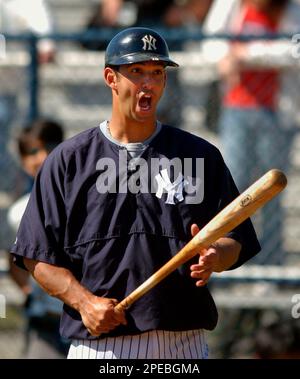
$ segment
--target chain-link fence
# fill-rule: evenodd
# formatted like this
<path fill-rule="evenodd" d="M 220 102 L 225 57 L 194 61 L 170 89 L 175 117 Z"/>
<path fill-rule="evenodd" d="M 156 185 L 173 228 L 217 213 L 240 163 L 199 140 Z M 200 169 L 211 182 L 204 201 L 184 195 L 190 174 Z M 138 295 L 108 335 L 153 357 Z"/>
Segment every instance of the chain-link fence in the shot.
<path fill-rule="evenodd" d="M 297 82 L 299 75 L 296 58 L 293 67 L 276 69 L 276 62 L 263 70 L 255 67 L 243 73 L 242 81 L 247 87 L 246 93 L 236 81 L 234 90 L 228 91 L 226 83 L 219 78 L 216 62 L 212 63 L 204 53 L 203 42 L 211 41 L 201 34 L 179 30 L 175 33 L 164 29 L 163 33 L 168 41 L 181 41 L 181 49 L 171 52 L 172 58 L 181 65 L 177 71 L 171 69 L 168 74 L 169 82 L 159 110 L 159 117 L 162 121 L 204 137 L 221 149 L 239 187 L 243 190 L 264 172 L 273 167 L 282 168 L 288 177 L 288 187 L 281 196 L 253 218 L 264 250 L 251 264 L 266 265 L 259 278 L 253 271 L 244 271 L 240 279 L 233 280 L 229 277 L 227 282 L 213 280 L 211 287 L 221 311 L 221 326 L 210 336 L 215 356 L 223 356 L 230 351 L 231 356 L 238 356 L 244 345 L 246 354 L 253 354 L 253 343 L 249 349 L 249 339 L 245 342 L 237 331 L 245 332 L 250 337 L 256 331 L 258 320 L 263 318 L 261 310 L 280 310 L 286 317 L 291 316 L 293 294 L 297 293 L 298 282 L 293 280 L 288 271 L 286 283 L 282 284 L 274 272 L 266 285 L 266 278 L 275 264 L 284 269 L 293 266 L 300 274 L 300 204 L 297 197 L 300 192 L 300 139 L 299 94 Z M 35 58 L 37 37 L 7 36 L 5 58 L 0 60 L 0 123 L 1 127 L 0 162 L 0 249 L 7 251 L 15 238 L 7 223 L 7 212 L 10 206 L 27 188 L 27 181 L 19 166 L 19 160 L 15 145 L 15 137 L 28 121 L 38 115 L 53 118 L 64 126 L 67 137 L 94 126 L 110 116 L 110 92 L 102 79 L 103 53 L 85 50 L 81 47 L 82 35 L 52 35 L 56 45 L 55 61 L 39 67 Z M 15 286 L 5 274 L 7 267 L 3 263 L 0 292 L 6 296 L 8 311 L 5 319 L 0 319 L 0 357 L 16 357 L 21 355 L 24 323 L 22 315 L 22 297 Z M 109 40 L 112 34 L 105 30 L 94 37 Z M 235 328 L 236 335 L 225 339 L 227 323 L 231 329 Z M 258 103 L 266 105 L 269 112 L 254 108 Z M 233 309 L 240 310 L 228 316 L 227 312 Z M 241 339 L 240 344 L 233 343 L 234 337 Z M 247 322 L 249 314 L 255 315 Z M 220 344 L 219 333 L 223 338 Z M 2 263 L 6 260 L 4 252 Z"/>

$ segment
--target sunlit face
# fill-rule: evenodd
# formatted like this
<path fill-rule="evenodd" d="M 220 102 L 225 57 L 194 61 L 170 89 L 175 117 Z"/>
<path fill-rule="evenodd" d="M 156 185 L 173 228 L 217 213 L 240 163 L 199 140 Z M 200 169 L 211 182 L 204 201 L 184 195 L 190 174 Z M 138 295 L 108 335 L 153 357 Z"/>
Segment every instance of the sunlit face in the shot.
<path fill-rule="evenodd" d="M 158 62 L 148 61 L 149 62 L 144 62 L 127 65 L 121 65 L 116 73 L 115 92 L 115 98 L 120 114 L 127 118 L 139 121 L 153 120 L 156 116 L 157 105 L 164 91 L 166 80 L 165 66 L 162 62 Z"/>
<path fill-rule="evenodd" d="M 22 156 L 22 161 L 23 167 L 27 174 L 33 177 L 35 177 L 39 169 L 48 155 L 48 153 L 43 144 L 38 140 L 32 140 L 28 149 L 28 153 L 27 154 Z"/>

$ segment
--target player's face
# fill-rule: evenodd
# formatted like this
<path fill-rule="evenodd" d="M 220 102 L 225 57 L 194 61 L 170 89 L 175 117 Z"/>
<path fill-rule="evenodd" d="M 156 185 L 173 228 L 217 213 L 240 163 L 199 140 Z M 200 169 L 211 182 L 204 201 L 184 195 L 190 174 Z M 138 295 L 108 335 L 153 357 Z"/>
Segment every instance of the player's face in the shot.
<path fill-rule="evenodd" d="M 151 62 L 145 62 L 126 65 L 121 65 L 118 71 L 116 86 L 119 109 L 124 116 L 137 121 L 141 121 L 152 120 L 156 118 L 156 111 L 158 103 L 164 91 L 166 80 L 165 66 L 160 62 Z"/>

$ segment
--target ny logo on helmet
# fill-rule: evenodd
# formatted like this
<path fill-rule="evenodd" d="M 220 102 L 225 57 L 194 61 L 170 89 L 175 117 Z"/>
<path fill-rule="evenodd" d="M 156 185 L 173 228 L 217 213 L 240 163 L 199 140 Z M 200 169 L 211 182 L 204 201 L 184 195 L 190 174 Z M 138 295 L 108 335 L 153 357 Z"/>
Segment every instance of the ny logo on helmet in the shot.
<path fill-rule="evenodd" d="M 143 44 L 144 42 L 143 49 L 144 50 L 156 50 L 156 45 L 155 47 L 156 41 L 156 39 L 151 35 L 146 35 L 142 38 Z"/>

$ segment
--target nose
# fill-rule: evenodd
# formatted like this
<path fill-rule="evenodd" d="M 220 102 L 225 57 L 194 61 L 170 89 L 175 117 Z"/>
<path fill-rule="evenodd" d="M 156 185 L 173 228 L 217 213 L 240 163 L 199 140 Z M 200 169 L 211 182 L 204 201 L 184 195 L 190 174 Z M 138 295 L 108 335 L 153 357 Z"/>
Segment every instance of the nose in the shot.
<path fill-rule="evenodd" d="M 154 76 L 150 73 L 145 73 L 143 76 L 142 81 L 142 85 L 147 86 L 152 86 L 154 83 Z"/>

